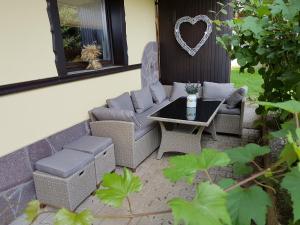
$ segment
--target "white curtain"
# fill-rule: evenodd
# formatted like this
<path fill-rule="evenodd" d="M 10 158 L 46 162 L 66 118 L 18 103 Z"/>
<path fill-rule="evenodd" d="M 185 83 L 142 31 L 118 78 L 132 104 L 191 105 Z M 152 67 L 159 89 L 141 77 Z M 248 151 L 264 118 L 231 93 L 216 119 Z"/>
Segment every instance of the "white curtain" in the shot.
<path fill-rule="evenodd" d="M 101 48 L 104 60 L 111 60 L 110 44 L 108 34 L 107 20 L 106 13 L 105 0 L 94 0 L 78 7 L 78 11 L 80 23 L 81 36 L 83 45 L 90 44 L 96 44 L 101 45 Z"/>

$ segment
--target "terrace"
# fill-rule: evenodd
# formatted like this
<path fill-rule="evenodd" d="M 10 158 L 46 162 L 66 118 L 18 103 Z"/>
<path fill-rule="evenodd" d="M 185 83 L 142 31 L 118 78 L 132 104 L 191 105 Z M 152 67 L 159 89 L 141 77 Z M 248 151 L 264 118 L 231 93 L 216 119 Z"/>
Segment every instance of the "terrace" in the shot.
<path fill-rule="evenodd" d="M 0 47 L 2 54 L 0 84 L 0 135 L 0 225 L 107 225 L 111 224 L 142 225 L 178 224 L 193 225 L 273 225 L 282 224 L 297 225 L 300 220 L 299 206 L 300 170 L 299 158 L 300 140 L 299 124 L 300 102 L 300 37 L 299 32 L 300 4 L 294 0 L 259 1 L 139 0 L 65 0 L 25 1 L 16 0 L 0 3 L 0 24 L 6 30 L 1 35 Z"/>

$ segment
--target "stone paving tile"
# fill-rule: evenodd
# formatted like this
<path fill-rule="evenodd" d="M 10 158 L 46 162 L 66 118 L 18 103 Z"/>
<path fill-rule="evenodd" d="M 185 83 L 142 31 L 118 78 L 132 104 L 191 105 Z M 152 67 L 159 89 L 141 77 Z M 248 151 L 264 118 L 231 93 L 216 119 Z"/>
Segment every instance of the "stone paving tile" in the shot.
<path fill-rule="evenodd" d="M 156 157 L 157 152 L 155 152 L 137 168 L 136 173 L 141 179 L 143 183 L 143 188 L 142 192 L 131 195 L 130 198 L 134 212 L 139 213 L 147 211 L 156 211 L 168 209 L 167 201 L 175 197 L 181 197 L 190 200 L 193 198 L 195 190 L 195 185 L 190 186 L 181 181 L 174 184 L 170 182 L 163 176 L 162 169 L 168 166 L 168 158 L 178 154 L 170 153 L 165 154 L 161 160 L 157 160 Z M 116 209 L 106 206 L 98 201 L 95 196 L 91 196 L 81 204 L 77 210 L 78 212 L 87 208 L 91 209 L 92 212 L 101 215 L 105 214 L 116 215 L 120 214 L 124 215 L 128 214 L 128 206 L 126 201 L 121 209 Z M 202 139 L 203 147 L 208 147 L 222 150 L 239 146 L 246 143 L 240 137 L 234 136 L 218 135 L 216 142 L 211 137 L 211 135 L 205 134 Z M 130 225 L 168 225 L 173 224 L 172 215 L 170 214 L 163 214 L 163 215 L 143 217 L 133 219 L 130 223 Z M 214 180 L 218 180 L 224 177 L 228 177 L 232 176 L 232 168 L 221 168 L 219 169 L 211 170 L 210 172 Z M 121 220 L 113 220 L 95 221 L 92 225 L 127 225 L 129 221 L 128 219 L 123 219 Z M 53 225 L 53 215 L 48 215 L 35 223 L 35 225 Z M 199 173 L 196 177 L 196 182 L 206 179 L 203 173 Z M 121 173 L 123 169 L 118 167 L 116 170 L 117 173 Z M 20 224 L 12 224 L 16 225 Z"/>

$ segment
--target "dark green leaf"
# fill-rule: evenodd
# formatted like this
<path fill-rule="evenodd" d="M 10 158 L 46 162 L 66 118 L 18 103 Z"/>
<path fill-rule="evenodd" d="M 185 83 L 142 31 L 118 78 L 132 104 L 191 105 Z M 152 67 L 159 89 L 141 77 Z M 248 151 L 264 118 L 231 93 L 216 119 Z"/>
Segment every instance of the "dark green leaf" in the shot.
<path fill-rule="evenodd" d="M 242 176 L 250 174 L 253 172 L 253 168 L 252 167 L 247 165 L 243 163 L 239 163 L 237 162 L 233 164 L 233 172 L 235 176 Z"/>
<path fill-rule="evenodd" d="M 183 199 L 177 198 L 170 200 L 168 203 L 172 211 L 174 218 L 174 223 L 175 225 L 184 223 L 186 225 L 201 225 L 199 224 L 208 225 L 227 225 L 231 224 L 230 217 L 227 210 L 226 205 L 226 198 L 227 194 L 218 186 L 207 182 L 203 182 L 197 187 L 196 194 L 195 198 L 190 202 Z"/>
<path fill-rule="evenodd" d="M 122 204 L 125 198 L 130 194 L 135 192 L 139 192 L 142 188 L 142 183 L 139 177 L 135 176 L 126 168 L 123 171 L 123 176 L 119 175 L 115 173 L 107 174 L 103 177 L 102 185 L 103 189 L 100 189 L 96 191 L 96 195 L 100 200 L 106 204 L 111 205 L 115 207 L 120 207 Z"/>
<path fill-rule="evenodd" d="M 281 184 L 281 186 L 287 190 L 291 196 L 292 202 L 293 202 L 293 206 L 294 222 L 300 220 L 300 175 L 300 163 L 298 163 L 298 165 L 296 167 L 292 168 L 290 172 L 286 174 Z"/>

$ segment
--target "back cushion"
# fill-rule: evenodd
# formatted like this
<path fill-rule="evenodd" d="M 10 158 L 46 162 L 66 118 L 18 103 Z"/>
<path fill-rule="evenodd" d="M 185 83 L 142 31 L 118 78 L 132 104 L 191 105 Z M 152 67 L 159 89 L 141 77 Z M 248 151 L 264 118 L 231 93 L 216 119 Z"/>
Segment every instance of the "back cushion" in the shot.
<path fill-rule="evenodd" d="M 152 98 L 152 96 L 149 87 L 146 87 L 142 89 L 137 91 L 132 91 L 131 94 L 132 101 L 135 109 L 137 113 L 141 113 L 150 108 L 154 105 Z"/>
<path fill-rule="evenodd" d="M 125 110 L 134 111 L 134 107 L 130 96 L 128 92 L 126 92 L 121 95 L 115 98 L 111 99 L 107 99 L 107 101 L 106 101 L 109 108 L 119 109 L 121 110 Z"/>
<path fill-rule="evenodd" d="M 186 83 L 182 83 L 174 82 L 173 84 L 172 93 L 171 91 L 170 101 L 173 101 L 181 97 L 187 97 L 188 94 L 187 93 L 185 90 Z M 201 97 L 201 86 L 199 89 L 198 97 Z M 196 82 L 195 84 L 197 84 Z"/>
<path fill-rule="evenodd" d="M 227 99 L 235 90 L 233 84 L 229 83 L 218 83 L 208 82 L 204 82 L 203 85 L 203 98 L 207 100 L 220 100 Z"/>
<path fill-rule="evenodd" d="M 167 97 L 165 90 L 162 84 L 158 81 L 158 82 L 150 86 L 150 90 L 153 98 L 155 102 L 155 103 L 159 104 L 164 101 Z"/>

